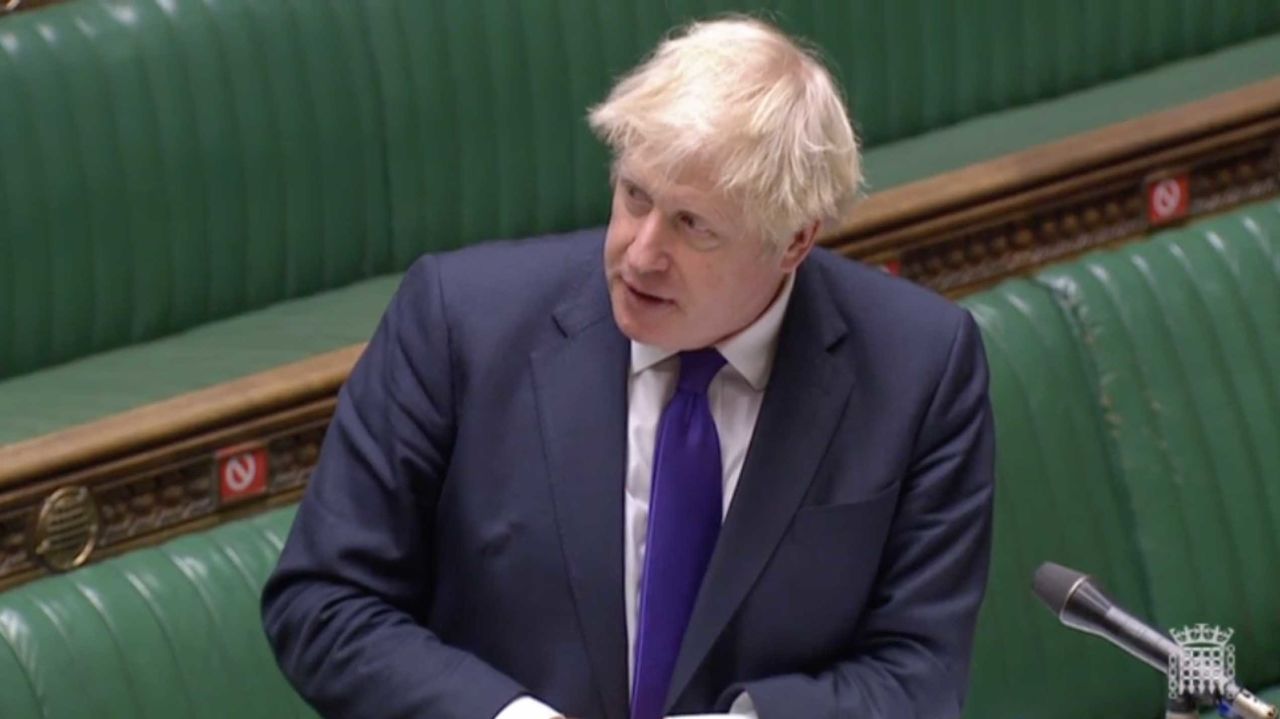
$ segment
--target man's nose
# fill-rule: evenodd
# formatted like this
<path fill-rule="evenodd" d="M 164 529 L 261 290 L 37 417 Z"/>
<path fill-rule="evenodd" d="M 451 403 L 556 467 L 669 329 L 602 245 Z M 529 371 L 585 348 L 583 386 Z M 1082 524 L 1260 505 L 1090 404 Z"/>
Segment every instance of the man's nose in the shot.
<path fill-rule="evenodd" d="M 633 240 L 627 251 L 628 260 L 634 270 L 640 272 L 663 272 L 669 267 L 670 259 L 668 244 L 670 239 L 667 235 L 665 224 L 660 213 L 652 209 L 640 222 Z"/>

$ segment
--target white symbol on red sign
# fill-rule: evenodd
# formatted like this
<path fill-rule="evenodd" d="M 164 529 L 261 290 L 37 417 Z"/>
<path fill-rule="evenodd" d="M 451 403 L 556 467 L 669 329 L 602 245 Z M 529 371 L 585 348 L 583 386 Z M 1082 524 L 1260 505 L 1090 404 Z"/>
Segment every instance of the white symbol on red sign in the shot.
<path fill-rule="evenodd" d="M 1182 217 L 1187 214 L 1189 202 L 1189 186 L 1188 177 L 1184 174 L 1177 177 L 1164 179 L 1149 185 L 1148 196 L 1148 216 L 1151 224 L 1160 224 Z"/>
<path fill-rule="evenodd" d="M 224 450 L 218 453 L 218 469 L 221 499 L 225 502 L 241 499 L 264 493 L 267 487 L 268 471 L 266 450 L 260 447 Z"/>
<path fill-rule="evenodd" d="M 234 457 L 228 461 L 224 470 L 224 479 L 229 490 L 234 493 L 240 493 L 249 488 L 257 474 L 257 466 L 252 455 L 245 454 Z"/>

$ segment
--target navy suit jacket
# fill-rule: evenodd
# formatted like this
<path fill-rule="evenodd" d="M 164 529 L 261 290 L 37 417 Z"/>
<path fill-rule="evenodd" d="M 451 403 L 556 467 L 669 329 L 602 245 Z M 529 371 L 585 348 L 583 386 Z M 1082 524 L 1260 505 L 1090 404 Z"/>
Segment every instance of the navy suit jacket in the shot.
<path fill-rule="evenodd" d="M 529 693 L 573 717 L 625 719 L 629 699 L 623 585 L 623 518 L 629 343 L 613 321 L 602 265 L 603 232 L 595 230 L 544 239 L 480 245 L 447 255 L 423 257 L 411 268 L 342 393 L 318 463 L 263 601 L 265 626 L 281 667 L 303 696 L 327 716 L 489 719 L 519 694 Z M 762 719 L 955 717 L 965 694 L 974 623 L 987 575 L 993 486 L 993 436 L 981 342 L 970 315 L 923 289 L 817 249 L 798 271 L 772 374 L 741 475 L 680 651 L 669 696 L 670 714 L 724 710 L 740 691 L 748 690 Z"/>

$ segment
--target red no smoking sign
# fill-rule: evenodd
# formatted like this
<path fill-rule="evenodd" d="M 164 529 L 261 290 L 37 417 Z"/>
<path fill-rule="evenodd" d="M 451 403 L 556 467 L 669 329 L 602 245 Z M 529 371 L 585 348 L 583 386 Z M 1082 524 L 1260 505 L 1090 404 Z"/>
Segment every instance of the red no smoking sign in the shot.
<path fill-rule="evenodd" d="M 241 445 L 219 451 L 216 456 L 216 461 L 221 501 L 225 503 L 238 501 L 262 494 L 267 490 L 269 472 L 266 449 L 261 445 Z"/>
<path fill-rule="evenodd" d="M 1147 186 L 1147 198 L 1148 218 L 1150 225 L 1161 225 L 1181 218 L 1187 215 L 1189 207 L 1189 178 L 1186 172 L 1178 175 L 1149 182 Z"/>

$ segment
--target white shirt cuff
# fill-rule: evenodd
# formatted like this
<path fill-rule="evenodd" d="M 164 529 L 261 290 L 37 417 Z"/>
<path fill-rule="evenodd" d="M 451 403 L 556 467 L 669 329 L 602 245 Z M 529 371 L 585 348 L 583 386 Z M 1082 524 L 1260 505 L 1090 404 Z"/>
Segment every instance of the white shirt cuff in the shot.
<path fill-rule="evenodd" d="M 523 696 L 516 699 L 503 708 L 494 719 L 565 719 L 561 713 L 532 697 Z"/>
<path fill-rule="evenodd" d="M 744 692 L 735 699 L 730 708 L 730 715 L 738 719 L 758 719 L 758 717 L 754 703 L 748 693 Z"/>
<path fill-rule="evenodd" d="M 518 698 L 502 709 L 494 719 L 565 719 L 561 713 L 532 697 L 525 696 Z M 750 696 L 745 692 L 740 694 L 731 706 L 729 714 L 715 714 L 681 715 L 670 719 L 759 719 Z"/>

